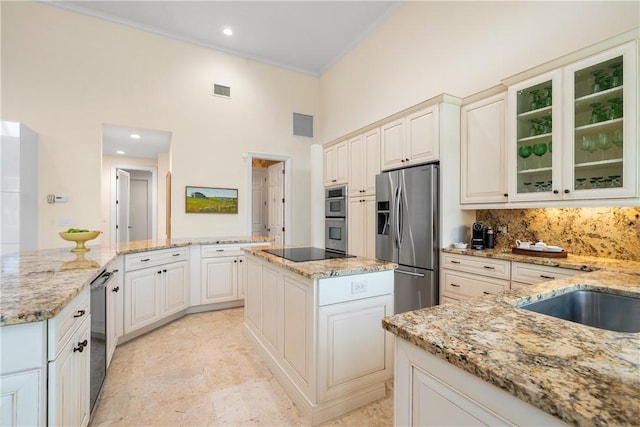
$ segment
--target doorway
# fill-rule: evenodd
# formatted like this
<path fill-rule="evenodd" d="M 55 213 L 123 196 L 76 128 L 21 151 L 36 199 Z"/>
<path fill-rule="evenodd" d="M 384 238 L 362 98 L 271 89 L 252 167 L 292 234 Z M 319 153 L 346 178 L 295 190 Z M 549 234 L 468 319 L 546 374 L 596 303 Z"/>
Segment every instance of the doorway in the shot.
<path fill-rule="evenodd" d="M 290 176 L 289 169 L 290 159 L 285 156 L 281 156 L 254 154 L 248 154 L 250 179 L 248 180 L 250 187 L 248 193 L 252 196 L 248 198 L 249 220 L 249 228 L 253 236 L 270 237 L 276 245 L 284 245 L 290 243 L 290 232 L 289 227 L 290 217 Z"/>

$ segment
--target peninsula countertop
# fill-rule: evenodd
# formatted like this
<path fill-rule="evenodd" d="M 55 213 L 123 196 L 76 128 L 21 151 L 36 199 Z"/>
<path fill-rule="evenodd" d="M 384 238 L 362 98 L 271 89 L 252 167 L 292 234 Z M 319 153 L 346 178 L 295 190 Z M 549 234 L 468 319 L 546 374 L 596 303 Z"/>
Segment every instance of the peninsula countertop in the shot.
<path fill-rule="evenodd" d="M 383 320 L 383 328 L 424 350 L 472 374 L 569 424 L 580 425 L 637 425 L 640 419 L 640 333 L 623 333 L 594 328 L 517 308 L 516 305 L 579 289 L 605 290 L 615 294 L 640 297 L 640 263 L 628 261 L 620 262 L 601 259 L 598 265 L 587 263 L 588 270 L 600 268 L 600 270 L 491 295 L 391 316 Z M 500 254 L 478 251 L 444 250 L 454 253 L 482 252 L 482 256 L 501 257 L 505 255 L 515 261 L 524 261 L 509 254 Z M 578 258 L 570 259 L 559 266 L 568 268 L 579 266 Z"/>
<path fill-rule="evenodd" d="M 244 248 L 245 252 L 261 258 L 277 266 L 285 269 L 307 278 L 314 279 L 343 276 L 381 271 L 393 270 L 397 268 L 397 264 L 390 262 L 364 258 L 360 257 L 340 258 L 334 258 L 321 260 L 298 262 L 293 261 L 265 252 L 264 249 L 271 249 L 294 248 L 297 246 L 262 246 L 260 247 L 248 247 Z"/>
<path fill-rule="evenodd" d="M 0 326 L 40 321 L 52 318 L 77 295 L 110 263 L 118 256 L 141 252 L 196 245 L 219 244 L 235 244 L 269 242 L 269 238 L 237 237 L 213 237 L 209 238 L 189 238 L 137 241 L 111 246 L 107 245 L 95 246 L 88 245 L 90 251 L 78 254 L 70 252 L 71 246 L 61 248 L 30 251 L 4 255 L 0 259 Z"/>

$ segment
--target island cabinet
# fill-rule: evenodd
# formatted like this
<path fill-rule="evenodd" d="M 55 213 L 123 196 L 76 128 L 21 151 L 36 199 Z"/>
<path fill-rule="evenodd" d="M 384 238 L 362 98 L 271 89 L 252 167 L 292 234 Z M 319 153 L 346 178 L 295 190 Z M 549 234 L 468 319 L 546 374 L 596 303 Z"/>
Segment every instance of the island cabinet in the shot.
<path fill-rule="evenodd" d="M 510 394 L 419 348 L 396 336 L 396 362 L 394 394 L 394 426 L 431 426 L 454 425 L 475 426 L 498 425 L 537 425 L 552 426 L 565 425 L 562 421 L 530 405 Z"/>
<path fill-rule="evenodd" d="M 302 412 L 309 424 L 315 425 L 386 396 L 385 381 L 392 376 L 392 336 L 381 328 L 381 320 L 393 312 L 393 270 L 336 277 L 309 278 L 280 267 L 250 253 L 247 257 L 247 287 L 244 332 L 283 387 Z"/>
<path fill-rule="evenodd" d="M 189 305 L 189 293 L 190 285 L 189 281 L 188 252 L 187 248 L 171 249 L 146 252 L 125 256 L 125 271 L 124 284 L 125 288 L 124 305 L 124 333 L 128 334 L 187 309 Z"/>

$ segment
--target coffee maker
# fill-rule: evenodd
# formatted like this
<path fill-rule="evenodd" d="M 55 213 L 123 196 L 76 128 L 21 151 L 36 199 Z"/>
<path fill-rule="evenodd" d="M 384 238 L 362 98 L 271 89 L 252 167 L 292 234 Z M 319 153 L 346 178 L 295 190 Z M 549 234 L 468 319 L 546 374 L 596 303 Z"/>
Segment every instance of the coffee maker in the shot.
<path fill-rule="evenodd" d="M 484 228 L 482 222 L 474 222 L 472 228 L 472 232 L 471 249 L 479 250 L 484 249 Z"/>

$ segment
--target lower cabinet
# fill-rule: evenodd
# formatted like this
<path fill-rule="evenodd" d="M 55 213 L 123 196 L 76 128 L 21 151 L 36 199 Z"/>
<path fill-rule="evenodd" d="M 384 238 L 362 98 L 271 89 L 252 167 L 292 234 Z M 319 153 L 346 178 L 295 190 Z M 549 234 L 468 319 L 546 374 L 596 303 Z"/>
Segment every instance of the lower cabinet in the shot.
<path fill-rule="evenodd" d="M 48 417 L 50 426 L 88 426 L 90 414 L 90 340 L 91 319 L 87 317 L 82 324 L 62 348 L 56 359 L 49 362 L 48 385 Z"/>
<path fill-rule="evenodd" d="M 510 285 L 511 265 L 510 261 L 463 255 L 443 253 L 441 257 L 440 303 L 471 298 L 478 296 L 493 294 L 509 289 Z"/>
<path fill-rule="evenodd" d="M 243 265 L 245 261 L 244 255 L 228 256 L 202 259 L 202 270 L 201 303 L 206 304 L 238 300 L 244 298 L 244 272 Z"/>
<path fill-rule="evenodd" d="M 47 386 L 47 327 L 45 321 L 5 326 L 0 328 L 0 389 L 0 426 L 31 426 L 46 425 L 47 410 L 46 406 Z"/>
<path fill-rule="evenodd" d="M 245 300 L 245 334 L 304 415 L 307 423 L 315 425 L 381 398 L 386 394 L 385 381 L 393 375 L 393 337 L 380 326 L 382 318 L 393 314 L 393 270 L 317 279 L 310 279 L 273 265 L 251 254 L 247 258 L 247 292 Z"/>
<path fill-rule="evenodd" d="M 451 425 L 474 426 L 497 425 L 543 425 L 548 426 L 563 425 L 562 421 L 500 389 L 449 363 L 409 343 L 401 338 L 395 337 L 396 372 L 394 390 L 394 425 L 403 426 L 436 426 Z"/>
<path fill-rule="evenodd" d="M 116 274 L 115 279 L 111 281 L 106 291 L 107 329 L 107 336 L 106 340 L 107 352 L 107 368 L 109 365 L 118 342 L 118 338 L 124 334 L 123 323 L 124 311 L 124 290 L 122 269 L 121 268 L 111 274 Z"/>
<path fill-rule="evenodd" d="M 185 309 L 189 306 L 189 270 L 186 260 L 154 267 L 150 267 L 126 273 L 124 281 L 125 290 L 124 307 L 124 333 L 126 334 L 153 323 L 167 316 Z"/>

